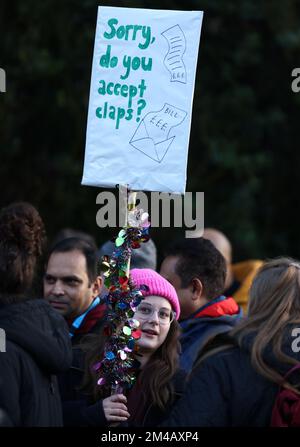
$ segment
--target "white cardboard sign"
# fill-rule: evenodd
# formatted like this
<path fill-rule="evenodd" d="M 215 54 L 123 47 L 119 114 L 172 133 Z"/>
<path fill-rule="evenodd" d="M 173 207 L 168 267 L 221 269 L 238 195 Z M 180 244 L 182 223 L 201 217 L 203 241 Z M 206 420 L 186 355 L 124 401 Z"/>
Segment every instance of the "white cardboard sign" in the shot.
<path fill-rule="evenodd" d="M 99 7 L 98 12 L 90 91 L 84 168 L 82 184 L 105 187 L 113 187 L 117 184 L 127 185 L 132 190 L 156 191 L 178 193 L 185 193 L 188 149 L 196 68 L 203 12 L 199 11 L 177 11 L 106 7 Z"/>

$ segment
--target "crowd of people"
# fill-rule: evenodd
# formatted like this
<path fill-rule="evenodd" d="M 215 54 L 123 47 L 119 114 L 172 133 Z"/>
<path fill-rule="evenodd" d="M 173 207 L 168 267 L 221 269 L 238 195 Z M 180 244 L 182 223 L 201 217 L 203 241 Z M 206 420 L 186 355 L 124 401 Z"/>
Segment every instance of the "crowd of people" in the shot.
<path fill-rule="evenodd" d="M 300 353 L 294 338 L 300 325 L 300 262 L 286 256 L 270 260 L 249 260 L 233 265 L 231 243 L 220 231 L 208 227 L 200 237 L 173 241 L 165 251 L 161 265 L 157 266 L 157 250 L 152 239 L 133 251 L 130 275 L 134 285 L 141 288 L 143 298 L 134 313 L 134 319 L 138 321 L 141 335 L 137 341 L 135 383 L 129 390 L 110 393 L 100 386 L 93 366 L 103 353 L 104 327 L 108 317 L 104 297 L 107 292 L 99 266 L 99 258 L 103 255 L 111 256 L 115 245 L 109 241 L 99 248 L 92 237 L 82 232 L 67 229 L 59 233 L 51 244 L 47 244 L 45 228 L 41 217 L 35 207 L 28 203 L 13 203 L 0 211 L 0 327 L 5 335 L 5 349 L 0 354 L 0 426 L 20 427 L 25 426 L 88 426 L 101 427 L 116 426 L 211 427 L 298 425 L 300 418 Z"/>

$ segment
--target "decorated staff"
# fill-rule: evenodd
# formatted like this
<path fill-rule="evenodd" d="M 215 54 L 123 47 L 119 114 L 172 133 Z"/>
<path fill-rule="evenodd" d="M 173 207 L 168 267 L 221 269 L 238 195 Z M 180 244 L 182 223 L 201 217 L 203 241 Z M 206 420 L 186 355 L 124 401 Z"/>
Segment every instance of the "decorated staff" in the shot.
<path fill-rule="evenodd" d="M 133 385 L 135 378 L 134 372 L 137 363 L 133 356 L 135 349 L 135 340 L 140 337 L 139 322 L 133 318 L 134 313 L 142 298 L 142 294 L 139 288 L 134 287 L 130 280 L 129 270 L 132 250 L 139 248 L 141 243 L 149 241 L 149 227 L 148 214 L 138 209 L 135 204 L 136 193 L 129 192 L 128 199 L 127 225 L 119 233 L 115 241 L 115 249 L 110 260 L 104 256 L 101 269 L 105 271 L 105 285 L 109 292 L 104 298 L 108 308 L 107 323 L 103 333 L 108 337 L 104 350 L 104 358 L 93 366 L 99 376 L 98 385 L 111 389 L 112 394 L 129 388 Z"/>

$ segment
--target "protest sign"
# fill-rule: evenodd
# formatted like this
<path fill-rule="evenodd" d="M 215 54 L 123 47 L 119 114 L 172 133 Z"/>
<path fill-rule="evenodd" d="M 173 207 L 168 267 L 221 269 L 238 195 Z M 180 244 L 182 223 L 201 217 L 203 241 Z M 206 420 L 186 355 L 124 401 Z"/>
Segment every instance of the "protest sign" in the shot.
<path fill-rule="evenodd" d="M 113 187 L 117 184 L 126 184 L 133 190 L 156 191 L 178 193 L 185 193 L 187 159 L 196 68 L 203 12 L 197 11 L 176 11 L 105 7 L 99 7 L 98 12 L 91 81 L 84 168 L 82 184 L 96 186 Z"/>

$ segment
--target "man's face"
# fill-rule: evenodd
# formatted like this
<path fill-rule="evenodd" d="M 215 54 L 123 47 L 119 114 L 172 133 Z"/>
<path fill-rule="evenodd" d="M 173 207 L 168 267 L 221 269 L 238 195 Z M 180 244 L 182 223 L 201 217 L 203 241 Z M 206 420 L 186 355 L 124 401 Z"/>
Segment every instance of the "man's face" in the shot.
<path fill-rule="evenodd" d="M 176 290 L 180 304 L 181 311 L 180 316 L 180 320 L 183 320 L 187 318 L 194 312 L 194 308 L 190 306 L 192 305 L 191 297 L 192 291 L 190 286 L 183 288 L 181 279 L 176 272 L 176 265 L 179 259 L 179 256 L 167 256 L 164 260 L 161 266 L 160 273 L 163 277 L 171 283 Z"/>
<path fill-rule="evenodd" d="M 83 313 L 90 305 L 94 299 L 100 292 L 99 286 L 97 283 L 90 283 L 88 276 L 85 256 L 78 250 L 67 252 L 56 252 L 52 253 L 49 259 L 44 278 L 44 296 L 53 308 L 66 318 L 73 318 Z"/>

